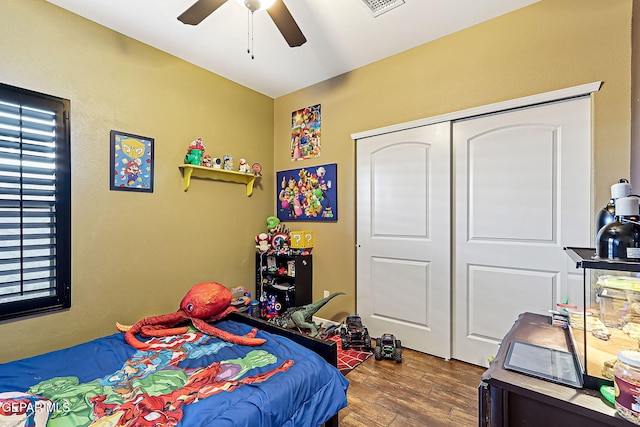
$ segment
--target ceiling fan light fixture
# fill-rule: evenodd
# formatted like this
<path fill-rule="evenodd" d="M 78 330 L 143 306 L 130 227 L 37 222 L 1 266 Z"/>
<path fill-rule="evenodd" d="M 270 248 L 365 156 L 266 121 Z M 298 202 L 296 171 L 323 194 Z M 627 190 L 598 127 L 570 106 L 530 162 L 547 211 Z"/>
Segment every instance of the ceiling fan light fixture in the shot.
<path fill-rule="evenodd" d="M 405 3 L 405 0 L 360 0 L 363 5 L 371 12 L 374 18 L 379 16 L 384 13 L 389 11 Z"/>
<path fill-rule="evenodd" d="M 264 10 L 272 6 L 275 0 L 236 0 L 236 2 L 250 10 L 252 12 L 258 11 L 260 10 Z"/>

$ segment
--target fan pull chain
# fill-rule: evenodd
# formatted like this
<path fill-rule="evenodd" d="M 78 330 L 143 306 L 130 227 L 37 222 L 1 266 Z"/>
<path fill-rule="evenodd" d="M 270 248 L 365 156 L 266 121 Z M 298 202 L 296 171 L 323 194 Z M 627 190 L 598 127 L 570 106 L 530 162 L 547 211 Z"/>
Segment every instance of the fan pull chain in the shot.
<path fill-rule="evenodd" d="M 248 32 L 247 36 L 248 40 L 247 53 L 251 55 L 251 59 L 254 59 L 253 50 L 254 50 L 253 46 L 254 36 L 253 38 L 254 30 L 254 11 L 252 11 L 248 9 Z"/>
<path fill-rule="evenodd" d="M 251 11 L 251 58 L 253 61 L 254 57 L 254 15 L 254 11 Z"/>

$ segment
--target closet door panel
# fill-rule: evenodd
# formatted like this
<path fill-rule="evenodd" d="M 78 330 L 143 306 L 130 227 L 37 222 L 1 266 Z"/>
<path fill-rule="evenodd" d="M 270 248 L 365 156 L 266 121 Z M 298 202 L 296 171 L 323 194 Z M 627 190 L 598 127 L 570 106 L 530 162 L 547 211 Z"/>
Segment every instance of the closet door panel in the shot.
<path fill-rule="evenodd" d="M 454 173 L 454 275 L 453 358 L 487 367 L 489 358 L 496 353 L 499 342 L 521 312 L 548 313 L 566 296 L 573 298 L 578 294 L 575 280 L 570 279 L 575 271 L 563 248 L 567 246 L 588 246 L 590 241 L 590 179 L 591 173 L 590 98 L 582 98 L 456 122 L 453 127 Z M 580 306 L 582 301 L 569 301 Z"/>
<path fill-rule="evenodd" d="M 386 332 L 393 332 L 407 347 L 449 359 L 451 352 L 451 215 L 450 208 L 451 150 L 450 123 L 446 122 L 364 138 L 357 141 L 357 310 L 372 336 L 377 337 Z"/>

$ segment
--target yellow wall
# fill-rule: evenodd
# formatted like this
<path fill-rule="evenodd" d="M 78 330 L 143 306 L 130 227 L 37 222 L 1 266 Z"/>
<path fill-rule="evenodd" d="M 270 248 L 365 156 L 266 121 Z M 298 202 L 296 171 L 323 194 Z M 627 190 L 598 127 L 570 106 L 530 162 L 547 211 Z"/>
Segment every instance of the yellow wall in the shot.
<path fill-rule="evenodd" d="M 73 224 L 72 309 L 64 312 L 0 323 L 0 362 L 57 349 L 113 332 L 113 321 L 132 322 L 146 315 L 173 311 L 188 287 L 201 280 L 216 280 L 229 286 L 253 285 L 254 235 L 264 229 L 264 220 L 274 210 L 274 171 L 338 162 L 338 223 L 288 223 L 292 229 L 312 229 L 316 234 L 314 253 L 314 298 L 322 297 L 322 290 L 345 291 L 349 295 L 335 299 L 318 314 L 338 320 L 355 309 L 355 148 L 351 133 L 595 81 L 605 81 L 601 91 L 594 96 L 594 209 L 607 201 L 610 184 L 629 174 L 630 110 L 631 0 L 544 0 L 526 8 L 274 100 L 66 12 L 42 0 L 4 0 L 0 20 L 0 82 L 71 99 Z M 212 155 L 228 154 L 263 163 L 266 175 L 249 199 L 240 185 L 198 180 L 184 194 L 178 168 L 190 140 L 202 135 Z M 108 140 L 111 129 L 153 137 L 156 144 L 155 193 L 110 192 L 108 185 L 109 161 Z M 295 163 L 289 161 L 290 112 L 317 103 L 322 103 L 322 158 Z"/>
<path fill-rule="evenodd" d="M 69 311 L 0 323 L 0 362 L 56 349 L 115 332 L 114 321 L 133 322 L 146 315 L 166 313 L 177 309 L 179 301 L 190 286 L 200 281 L 214 280 L 229 286 L 245 285 L 253 287 L 254 235 L 265 228 L 265 218 L 272 213 L 274 184 L 269 174 L 249 198 L 240 184 L 194 180 L 188 192 L 182 191 L 182 176 L 178 168 L 191 141 L 199 136 L 203 137 L 208 153 L 220 157 L 224 154 L 247 158 L 250 162 L 261 161 L 267 174 L 273 173 L 273 99 L 262 95 L 65 11 L 42 0 L 3 0 L 0 16 L 0 82 L 66 98 L 71 100 L 72 160 L 72 307 Z M 153 194 L 109 190 L 109 133 L 112 129 L 155 138 L 155 186 Z"/>
<path fill-rule="evenodd" d="M 609 186 L 620 178 L 629 176 L 630 136 L 631 0 L 544 0 L 530 6 L 280 98 L 275 100 L 275 170 L 297 167 L 310 167 L 325 163 L 338 163 L 338 197 L 339 219 L 338 223 L 304 225 L 316 233 L 314 253 L 314 297 L 321 298 L 323 289 L 345 291 L 349 295 L 334 300 L 318 314 L 325 318 L 341 319 L 346 313 L 355 309 L 355 143 L 349 138 L 352 133 L 596 81 L 604 81 L 603 87 L 594 97 L 594 165 L 595 185 L 594 210 L 605 204 L 610 195 Z M 322 158 L 291 164 L 289 153 L 290 116 L 293 110 L 318 103 L 322 105 Z"/>

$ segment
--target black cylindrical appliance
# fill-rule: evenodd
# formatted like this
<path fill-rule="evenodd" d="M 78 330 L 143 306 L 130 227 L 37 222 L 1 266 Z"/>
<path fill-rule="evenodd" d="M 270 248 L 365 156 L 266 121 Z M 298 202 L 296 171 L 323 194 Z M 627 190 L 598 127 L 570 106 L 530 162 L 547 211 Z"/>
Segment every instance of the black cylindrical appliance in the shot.
<path fill-rule="evenodd" d="M 596 256 L 600 258 L 640 261 L 640 217 L 639 198 L 634 196 L 617 198 L 615 205 L 615 209 L 616 215 L 614 221 L 601 228 L 597 235 Z"/>
<path fill-rule="evenodd" d="M 611 198 L 605 207 L 604 206 L 596 215 L 595 228 L 596 236 L 601 228 L 615 220 L 615 202 L 618 198 L 630 196 L 631 192 L 631 186 L 628 180 L 623 178 L 611 186 Z"/>

